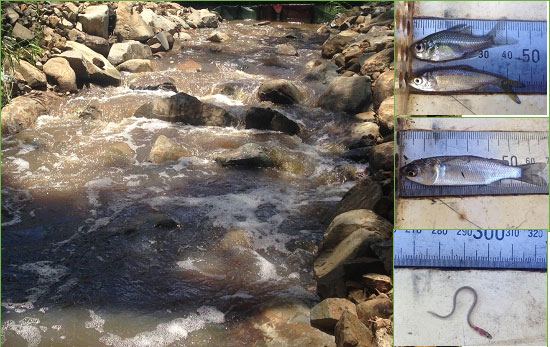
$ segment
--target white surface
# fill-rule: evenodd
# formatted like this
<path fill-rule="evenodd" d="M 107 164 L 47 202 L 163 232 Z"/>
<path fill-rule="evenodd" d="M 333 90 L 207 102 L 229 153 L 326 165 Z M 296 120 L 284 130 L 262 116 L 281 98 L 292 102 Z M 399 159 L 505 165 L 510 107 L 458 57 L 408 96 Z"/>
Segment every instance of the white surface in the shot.
<path fill-rule="evenodd" d="M 446 18 L 497 20 L 502 19 L 517 20 L 546 21 L 548 12 L 548 1 L 470 1 L 415 1 L 415 16 L 439 17 Z"/>
<path fill-rule="evenodd" d="M 547 274 L 542 272 L 469 270 L 461 271 L 446 271 L 435 269 L 394 269 L 394 315 L 395 345 L 401 346 L 470 345 L 545 345 L 547 340 Z M 454 292 L 459 288 L 466 285 L 473 287 L 478 295 L 478 301 L 471 316 L 472 323 L 486 330 L 493 336 L 492 340 L 483 337 L 468 326 L 466 319 L 467 313 L 474 298 L 470 291 L 461 291 L 457 298 L 456 310 L 452 316 L 446 319 L 439 319 L 426 312 L 433 311 L 444 316 L 451 311 Z"/>

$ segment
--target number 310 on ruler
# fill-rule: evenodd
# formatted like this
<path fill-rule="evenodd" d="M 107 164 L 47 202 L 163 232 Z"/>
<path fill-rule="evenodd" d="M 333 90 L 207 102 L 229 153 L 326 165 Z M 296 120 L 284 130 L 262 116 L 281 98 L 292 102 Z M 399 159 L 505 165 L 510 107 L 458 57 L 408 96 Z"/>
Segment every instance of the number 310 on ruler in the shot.
<path fill-rule="evenodd" d="M 394 230 L 394 267 L 427 267 L 517 269 L 547 269 L 547 230 Z"/>

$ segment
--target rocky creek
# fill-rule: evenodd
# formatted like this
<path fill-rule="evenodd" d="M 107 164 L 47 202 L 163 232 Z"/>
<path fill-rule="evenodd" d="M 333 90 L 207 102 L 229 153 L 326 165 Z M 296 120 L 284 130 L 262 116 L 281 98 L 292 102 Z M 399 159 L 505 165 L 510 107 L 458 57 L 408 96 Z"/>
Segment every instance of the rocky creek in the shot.
<path fill-rule="evenodd" d="M 341 241 L 338 235 L 319 249 L 325 230 L 335 216 L 348 210 L 367 211 L 351 218 L 354 225 L 362 220 L 381 235 L 375 243 L 391 238 L 392 192 L 390 147 L 380 143 L 391 140 L 391 127 L 374 110 L 392 93 L 388 87 L 371 95 L 371 79 L 381 79 L 393 72 L 385 64 L 359 77 L 360 60 L 345 67 L 347 61 L 363 56 L 352 53 L 339 64 L 323 58 L 330 31 L 314 24 L 244 21 L 222 21 L 217 28 L 203 28 L 176 34 L 170 51 L 156 53 L 143 62 L 123 56 L 117 63 L 121 81 L 117 85 L 99 86 L 81 81 L 75 65 L 77 88 L 66 94 L 61 79 L 55 79 L 57 95 L 50 90 L 34 97 L 42 106 L 46 94 L 47 110 L 24 126 L 7 118 L 2 120 L 2 344 L 8 346 L 73 346 L 84 345 L 139 346 L 234 346 L 260 345 L 334 346 L 334 337 L 310 325 L 310 309 L 325 296 L 347 296 L 342 284 L 326 290 L 314 272 L 315 258 Z M 335 264 L 325 257 L 317 272 L 334 273 Z M 384 272 L 381 262 L 375 260 L 369 271 Z M 74 62 L 67 52 L 83 51 L 77 45 L 64 53 L 66 61 Z M 344 39 L 339 52 L 355 40 Z M 378 43 L 377 51 L 383 51 L 388 42 Z"/>

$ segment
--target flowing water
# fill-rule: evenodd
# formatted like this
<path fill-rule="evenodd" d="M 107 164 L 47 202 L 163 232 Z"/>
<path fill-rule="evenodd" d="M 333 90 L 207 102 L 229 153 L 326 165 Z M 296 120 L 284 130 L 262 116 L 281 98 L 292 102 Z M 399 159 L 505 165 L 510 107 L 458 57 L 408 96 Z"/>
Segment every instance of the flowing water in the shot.
<path fill-rule="evenodd" d="M 302 81 L 306 62 L 320 57 L 320 46 L 326 37 L 315 33 L 317 26 L 282 23 L 254 27 L 252 22 L 229 22 L 218 28 L 232 37 L 226 44 L 205 41 L 210 29 L 192 31 L 192 38 L 154 62 L 155 72 L 141 73 L 151 80 L 168 75 L 175 80 L 179 90 L 223 107 L 242 120 L 235 128 L 197 127 L 131 116 L 140 105 L 155 98 L 174 94 L 167 91 L 134 91 L 127 87 L 128 74 L 124 75 L 125 83 L 119 87 L 102 88 L 92 87 L 67 98 L 39 120 L 34 128 L 2 139 L 2 346 L 81 346 L 252 345 L 259 335 L 254 330 L 254 317 L 262 304 L 276 298 L 297 298 L 311 305 L 318 301 L 311 265 L 329 213 L 364 167 L 354 166 L 340 159 L 346 121 L 344 116 L 323 111 L 313 105 L 326 86 Z M 252 170 L 222 168 L 212 159 L 218 153 L 250 142 L 275 144 L 280 150 L 282 169 Z M 274 132 L 243 129 L 242 119 L 249 106 L 269 106 L 302 123 L 308 131 L 299 137 Z M 257 100 L 256 91 L 261 82 L 279 78 L 292 80 L 308 95 L 301 106 L 278 106 Z M 152 143 L 161 133 L 185 146 L 193 155 L 175 162 L 154 164 L 147 161 Z M 96 120 L 79 119 L 78 113 L 93 101 L 103 114 Z M 275 53 L 275 45 L 286 42 L 297 46 L 299 56 L 282 56 Z M 202 64 L 201 72 L 183 71 L 177 67 L 189 60 Z M 228 83 L 238 91 L 230 96 L 219 94 Z"/>

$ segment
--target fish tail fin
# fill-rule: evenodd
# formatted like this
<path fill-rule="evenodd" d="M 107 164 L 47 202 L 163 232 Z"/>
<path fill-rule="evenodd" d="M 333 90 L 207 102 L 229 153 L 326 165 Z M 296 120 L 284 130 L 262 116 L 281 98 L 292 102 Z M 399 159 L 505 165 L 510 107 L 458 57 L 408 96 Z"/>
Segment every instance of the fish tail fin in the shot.
<path fill-rule="evenodd" d="M 544 186 L 548 185 L 549 177 L 548 164 L 542 163 L 533 163 L 529 164 L 519 165 L 518 167 L 522 169 L 521 177 L 521 181 L 539 186 Z"/>
<path fill-rule="evenodd" d="M 513 91 L 512 87 L 521 88 L 525 87 L 525 85 L 521 82 L 513 80 L 507 79 L 503 79 L 501 85 L 501 87 L 506 94 L 515 102 L 518 104 L 522 104 L 519 98 L 515 92 Z"/>
<path fill-rule="evenodd" d="M 513 45 L 518 43 L 518 41 L 506 35 L 506 31 L 499 30 L 499 26 L 497 23 L 491 30 L 487 35 L 487 36 L 491 37 L 494 46 Z"/>

